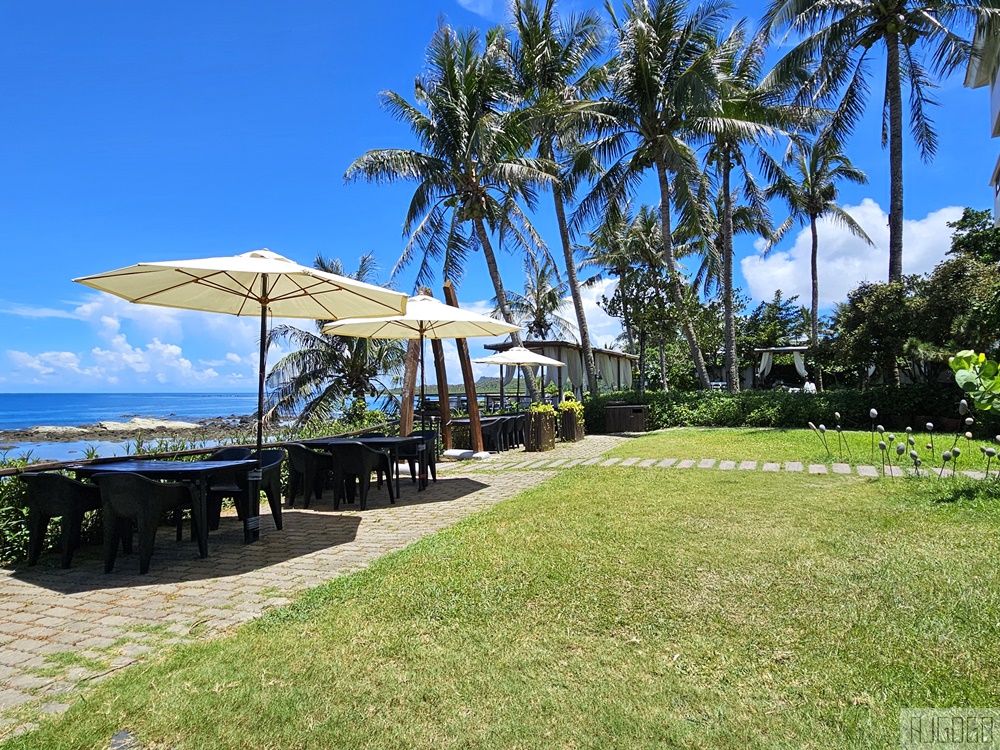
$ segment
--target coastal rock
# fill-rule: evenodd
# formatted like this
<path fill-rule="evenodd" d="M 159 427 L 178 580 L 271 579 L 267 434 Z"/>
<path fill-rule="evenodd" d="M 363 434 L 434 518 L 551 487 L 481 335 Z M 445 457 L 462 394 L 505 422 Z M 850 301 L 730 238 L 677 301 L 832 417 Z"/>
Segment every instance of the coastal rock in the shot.
<path fill-rule="evenodd" d="M 88 432 L 85 428 L 69 426 L 37 426 L 27 431 L 27 432 L 41 436 L 49 437 L 56 436 L 75 436 Z"/>
<path fill-rule="evenodd" d="M 99 428 L 112 432 L 133 432 L 141 430 L 187 430 L 201 427 L 196 423 L 147 418 L 135 417 L 126 422 L 104 421 L 98 423 Z"/>

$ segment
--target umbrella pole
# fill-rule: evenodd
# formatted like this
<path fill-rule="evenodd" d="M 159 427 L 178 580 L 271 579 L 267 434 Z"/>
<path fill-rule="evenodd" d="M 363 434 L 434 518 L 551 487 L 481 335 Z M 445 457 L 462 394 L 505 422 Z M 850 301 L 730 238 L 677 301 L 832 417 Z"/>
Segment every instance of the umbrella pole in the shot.
<path fill-rule="evenodd" d="M 267 274 L 261 274 L 261 301 L 259 362 L 258 375 L 258 398 L 256 444 L 256 466 L 248 475 L 248 506 L 244 513 L 244 543 L 248 544 L 259 540 L 260 529 L 259 507 L 260 499 L 259 489 L 261 477 L 261 455 L 263 439 L 263 418 L 266 365 L 267 331 Z"/>
<path fill-rule="evenodd" d="M 520 394 L 521 372 L 521 367 L 517 367 L 517 386 L 516 390 L 517 406 L 517 410 L 520 411 Z"/>
<path fill-rule="evenodd" d="M 501 412 L 505 412 L 505 403 L 504 380 L 504 366 L 500 364 L 500 408 Z"/>
<path fill-rule="evenodd" d="M 421 328 L 420 335 L 420 370 L 421 384 L 420 395 L 421 417 L 421 429 L 426 430 L 425 378 L 424 359 L 424 338 L 423 331 Z M 438 395 L 440 400 L 440 389 Z"/>

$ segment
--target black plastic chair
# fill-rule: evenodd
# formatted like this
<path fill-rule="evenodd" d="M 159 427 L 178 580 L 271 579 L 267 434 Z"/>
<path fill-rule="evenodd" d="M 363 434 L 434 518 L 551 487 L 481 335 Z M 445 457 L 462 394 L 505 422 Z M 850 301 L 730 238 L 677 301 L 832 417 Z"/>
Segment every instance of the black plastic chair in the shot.
<path fill-rule="evenodd" d="M 436 483 L 436 463 L 438 432 L 434 430 L 418 430 L 411 432 L 410 437 L 421 437 L 425 439 L 423 452 L 432 480 Z M 399 457 L 406 459 L 409 466 L 411 481 L 416 481 L 416 462 L 420 459 L 419 451 L 414 447 L 405 447 Z"/>
<path fill-rule="evenodd" d="M 131 539 L 133 521 L 137 527 L 140 564 L 140 575 L 148 572 L 159 522 L 165 512 L 174 510 L 178 543 L 182 537 L 180 510 L 194 507 L 191 488 L 185 483 L 166 483 L 152 480 L 135 473 L 125 472 L 96 473 L 94 480 L 99 487 L 103 506 L 105 573 L 113 571 L 119 540 L 124 541 L 126 535 Z M 197 526 L 198 521 L 192 512 L 192 524 Z"/>
<path fill-rule="evenodd" d="M 248 468 L 243 467 L 225 481 L 210 483 L 207 501 L 209 530 L 217 530 L 220 524 L 222 502 L 224 498 L 233 498 L 238 516 L 242 520 L 250 503 L 249 484 L 247 477 Z M 282 530 L 281 499 L 281 468 L 286 456 L 286 452 L 278 447 L 261 451 L 261 474 L 260 489 L 265 492 L 276 530 Z M 252 459 L 256 457 L 256 452 L 247 451 L 249 455 L 232 460 Z"/>
<path fill-rule="evenodd" d="M 287 495 L 289 507 L 294 507 L 295 498 L 301 488 L 304 495 L 304 502 L 303 507 L 307 508 L 314 493 L 317 499 L 322 499 L 325 474 L 333 469 L 333 462 L 328 452 L 316 450 L 299 443 L 289 443 L 284 446 L 287 451 L 289 460 L 289 487 Z"/>
<path fill-rule="evenodd" d="M 386 451 L 374 449 L 359 442 L 335 443 L 327 446 L 333 463 L 332 471 L 336 490 L 333 508 L 338 511 L 341 497 L 340 488 L 345 488 L 348 499 L 352 498 L 355 479 L 358 483 L 358 495 L 361 511 L 366 509 L 368 493 L 371 481 L 371 474 L 376 471 L 389 460 Z M 390 503 L 394 503 L 391 477 L 387 484 Z"/>
<path fill-rule="evenodd" d="M 86 512 L 100 509 L 102 504 L 100 489 L 95 485 L 78 481 L 57 473 L 25 473 L 20 476 L 27 488 L 28 526 L 29 537 L 28 546 L 28 566 L 36 565 L 44 544 L 48 525 L 52 517 L 61 517 L 61 567 L 70 568 L 73 553 L 80 543 L 82 523 Z"/>
<path fill-rule="evenodd" d="M 504 426 L 509 417 L 494 418 L 493 421 L 488 422 L 481 425 L 481 432 L 484 444 L 484 449 L 499 452 L 505 450 L 504 433 Z"/>
<path fill-rule="evenodd" d="M 228 446 L 217 449 L 205 460 L 214 461 L 233 461 L 249 459 L 254 453 L 250 448 L 238 446 Z"/>

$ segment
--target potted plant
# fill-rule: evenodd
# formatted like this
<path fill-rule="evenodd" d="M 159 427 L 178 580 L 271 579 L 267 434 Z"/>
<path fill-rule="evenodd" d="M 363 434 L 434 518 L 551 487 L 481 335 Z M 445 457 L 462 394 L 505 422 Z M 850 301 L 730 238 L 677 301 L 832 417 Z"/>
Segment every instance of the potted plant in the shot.
<path fill-rule="evenodd" d="M 554 407 L 548 404 L 540 403 L 532 403 L 528 413 L 528 422 L 525 437 L 525 451 L 532 452 L 554 450 L 556 427 L 556 413 Z"/>
<path fill-rule="evenodd" d="M 561 436 L 564 441 L 574 442 L 584 439 L 584 409 L 582 403 L 572 398 L 568 398 L 559 404 Z"/>

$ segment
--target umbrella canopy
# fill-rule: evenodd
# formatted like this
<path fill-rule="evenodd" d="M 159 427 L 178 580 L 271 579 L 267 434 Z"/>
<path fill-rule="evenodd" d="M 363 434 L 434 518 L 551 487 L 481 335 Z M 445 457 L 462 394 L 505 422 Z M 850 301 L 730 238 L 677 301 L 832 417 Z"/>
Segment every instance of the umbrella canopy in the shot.
<path fill-rule="evenodd" d="M 524 347 L 513 347 L 509 349 L 486 357 L 472 360 L 477 363 L 501 365 L 541 365 L 553 367 L 561 367 L 566 366 L 563 362 L 534 352 Z"/>
<path fill-rule="evenodd" d="M 142 263 L 109 272 L 78 278 L 74 281 L 137 303 L 242 316 L 260 316 L 260 326 L 257 444 L 258 470 L 263 436 L 262 425 L 267 332 L 267 316 L 324 320 L 364 315 L 397 315 L 406 312 L 407 295 L 301 265 L 267 249 L 261 249 L 239 255 L 187 260 Z M 245 521 L 245 534 L 248 541 L 257 536 L 257 513 L 250 513 Z"/>
<path fill-rule="evenodd" d="M 434 339 L 488 337 L 504 335 L 521 330 L 519 326 L 446 304 L 428 295 L 418 295 L 408 298 L 405 314 L 374 318 L 370 317 L 337 320 L 325 326 L 322 332 L 329 334 L 367 338 L 394 339 L 414 339 L 429 338 Z"/>
<path fill-rule="evenodd" d="M 141 263 L 109 272 L 78 278 L 74 281 L 137 303 L 242 316 L 260 316 L 263 307 L 274 317 L 332 320 L 346 317 L 399 315 L 406 310 L 406 296 L 401 293 L 301 265 L 269 250 L 264 249 L 233 256 L 186 260 Z"/>
<path fill-rule="evenodd" d="M 416 295 L 407 301 L 405 314 L 381 318 L 347 319 L 335 321 L 324 326 L 323 334 L 385 339 L 420 339 L 421 406 L 424 400 L 424 364 L 423 339 L 468 338 L 501 336 L 521 330 L 519 326 L 446 304 L 427 295 Z"/>
<path fill-rule="evenodd" d="M 550 367 L 565 367 L 564 363 L 560 361 L 537 353 L 524 347 L 516 346 L 489 356 L 472 360 L 477 363 L 501 365 L 501 408 L 504 408 L 504 393 L 503 388 L 506 381 L 503 380 L 503 366 L 537 366 L 542 365 Z M 516 395 L 519 406 L 520 402 L 520 370 L 517 370 L 517 388 Z"/>

